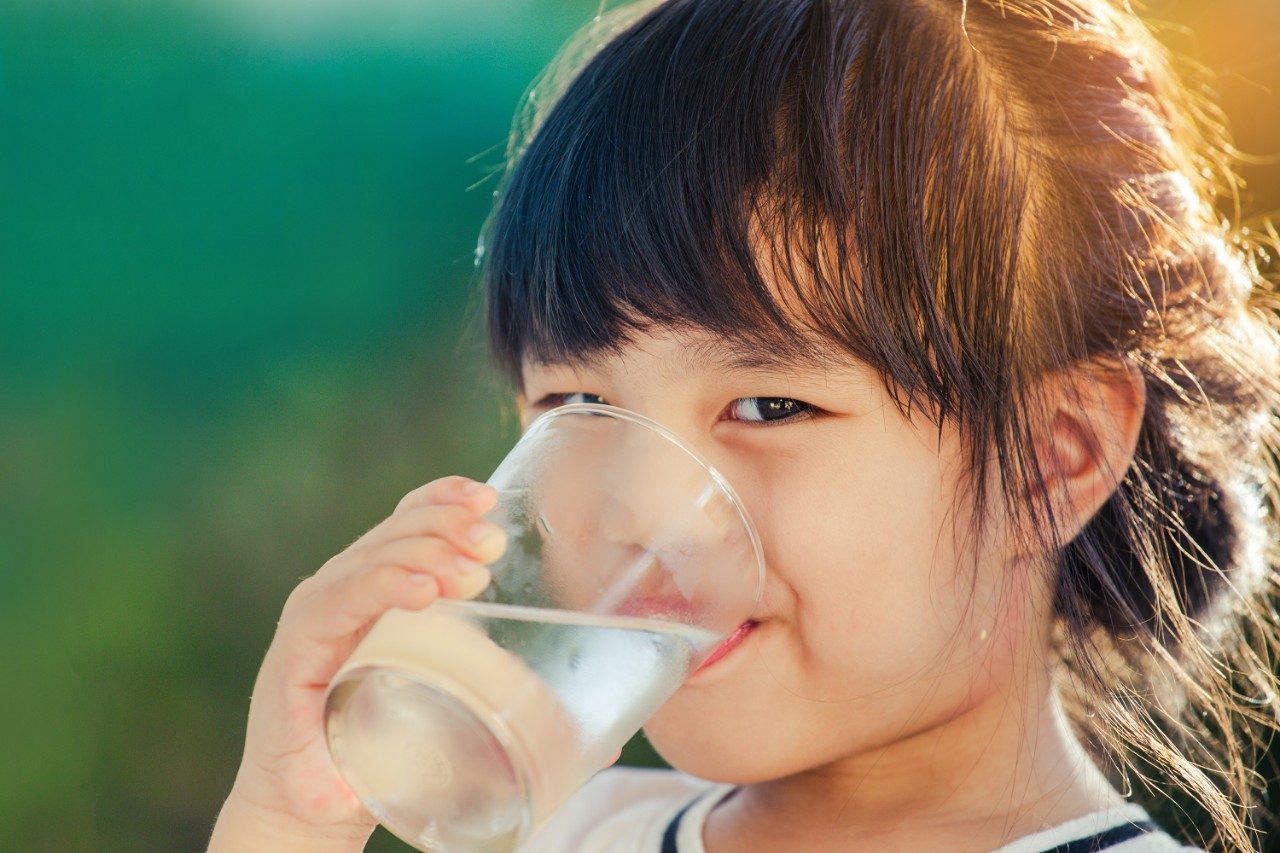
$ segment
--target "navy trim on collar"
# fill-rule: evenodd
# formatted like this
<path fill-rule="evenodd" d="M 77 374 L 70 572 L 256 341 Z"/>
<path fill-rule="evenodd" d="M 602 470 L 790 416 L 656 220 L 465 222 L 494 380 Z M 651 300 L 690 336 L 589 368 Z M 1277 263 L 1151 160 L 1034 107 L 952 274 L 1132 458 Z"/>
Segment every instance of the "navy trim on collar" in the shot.
<path fill-rule="evenodd" d="M 1096 853 L 1106 848 L 1114 846 L 1143 834 L 1156 831 L 1158 827 L 1148 819 L 1130 822 L 1104 830 L 1095 834 L 1070 841 L 1047 850 L 1042 853 Z M 676 840 L 682 818 L 692 805 L 703 796 L 699 795 L 682 807 L 667 825 L 662 838 L 661 853 L 679 853 Z"/>
<path fill-rule="evenodd" d="M 1107 829 L 1092 835 L 1070 841 L 1055 847 L 1044 853 L 1093 853 L 1114 846 L 1143 834 L 1158 830 L 1156 825 L 1147 819 L 1131 822 Z"/>
<path fill-rule="evenodd" d="M 678 853 L 678 849 L 676 843 L 676 839 L 681 820 L 690 807 L 701 797 L 699 796 L 684 805 L 671 820 L 667 826 L 662 839 L 661 849 L 661 853 Z"/>

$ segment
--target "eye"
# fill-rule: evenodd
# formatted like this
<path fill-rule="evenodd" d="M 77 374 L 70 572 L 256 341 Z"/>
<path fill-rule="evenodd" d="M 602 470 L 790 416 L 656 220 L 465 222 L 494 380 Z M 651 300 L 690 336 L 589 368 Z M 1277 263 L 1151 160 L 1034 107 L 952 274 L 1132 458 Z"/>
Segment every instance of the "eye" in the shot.
<path fill-rule="evenodd" d="M 548 393 L 534 404 L 534 408 L 553 407 L 573 403 L 607 403 L 602 396 L 586 392 Z M 595 400 L 583 400 L 569 399 L 577 396 L 595 397 Z"/>
<path fill-rule="evenodd" d="M 769 426 L 797 422 L 812 419 L 818 410 L 812 405 L 795 399 L 782 397 L 741 397 L 731 402 L 729 410 L 739 415 L 728 419 Z M 549 407 L 578 402 L 594 402 L 587 400 L 571 399 L 577 397 L 593 397 L 595 402 L 607 403 L 602 396 L 586 392 L 548 393 L 533 406 L 537 408 Z M 754 416 L 741 417 L 742 412 L 754 413 Z"/>
<path fill-rule="evenodd" d="M 817 410 L 811 405 L 795 399 L 782 397 L 742 397 L 730 404 L 730 411 L 754 411 L 759 415 L 760 421 L 749 418 L 734 418 L 749 422 L 772 426 L 776 424 L 801 421 L 811 419 Z"/>

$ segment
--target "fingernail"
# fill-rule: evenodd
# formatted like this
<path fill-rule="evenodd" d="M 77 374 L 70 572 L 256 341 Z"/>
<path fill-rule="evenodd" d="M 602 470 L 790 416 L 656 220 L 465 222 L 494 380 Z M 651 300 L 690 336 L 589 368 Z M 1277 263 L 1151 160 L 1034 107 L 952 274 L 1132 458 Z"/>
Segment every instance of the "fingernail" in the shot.
<path fill-rule="evenodd" d="M 481 490 L 484 484 L 477 481 L 469 481 L 462 486 L 462 493 L 469 495 L 474 494 Z"/>
<path fill-rule="evenodd" d="M 413 584 L 420 585 L 424 585 L 430 582 L 434 582 L 435 578 L 431 574 L 424 572 L 415 572 L 411 574 L 410 580 Z"/>
<path fill-rule="evenodd" d="M 492 537 L 494 537 L 500 533 L 501 529 L 492 523 L 486 522 L 477 522 L 470 527 L 468 531 L 468 536 L 470 541 L 473 545 L 477 545 Z"/>
<path fill-rule="evenodd" d="M 456 566 L 459 571 L 466 573 L 474 571 L 483 565 L 479 562 L 463 556 L 457 555 L 454 561 Z"/>

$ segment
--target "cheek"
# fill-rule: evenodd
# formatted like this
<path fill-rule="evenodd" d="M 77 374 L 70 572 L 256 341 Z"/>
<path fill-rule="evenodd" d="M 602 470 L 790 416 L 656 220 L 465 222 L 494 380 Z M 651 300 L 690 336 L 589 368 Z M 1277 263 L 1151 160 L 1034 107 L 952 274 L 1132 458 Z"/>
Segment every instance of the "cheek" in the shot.
<path fill-rule="evenodd" d="M 972 614 L 968 609 L 973 567 L 951 533 L 953 524 L 967 525 L 968 517 L 951 515 L 951 478 L 931 445 L 888 432 L 859 442 L 856 454 L 830 446 L 811 459 L 774 457 L 752 470 L 763 477 L 743 488 L 752 497 L 768 496 L 754 505 L 769 566 L 769 602 L 777 618 L 729 666 L 735 667 L 714 685 L 681 691 L 645 726 L 650 740 L 670 763 L 704 777 L 745 783 L 778 777 L 897 740 L 951 718 L 987 696 L 1008 676 L 1014 658 L 996 633 L 980 641 L 977 631 L 1001 617 L 1017 620 L 1018 590 L 999 600 L 999 560 L 984 560 L 973 585 Z"/>
<path fill-rule="evenodd" d="M 891 422 L 865 433 L 852 452 L 830 449 L 797 469 L 797 459 L 771 477 L 770 502 L 764 519 L 766 559 L 788 593 L 797 667 L 793 670 L 797 688 L 827 698 L 849 698 L 887 689 L 887 685 L 934 678 L 973 664 L 968 644 L 983 616 L 990 617 L 998 596 L 994 571 L 980 569 L 969 613 L 973 555 L 960 550 L 968 540 L 952 534 L 958 524 L 963 532 L 970 520 L 962 503 L 952 512 L 958 446 L 951 440 L 938 449 L 933 432 Z"/>

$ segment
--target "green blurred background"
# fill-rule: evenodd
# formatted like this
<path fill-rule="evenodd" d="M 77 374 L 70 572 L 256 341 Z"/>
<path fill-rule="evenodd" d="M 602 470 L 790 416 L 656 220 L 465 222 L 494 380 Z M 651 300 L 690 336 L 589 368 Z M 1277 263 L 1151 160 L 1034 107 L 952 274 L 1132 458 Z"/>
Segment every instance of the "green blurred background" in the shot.
<path fill-rule="evenodd" d="M 486 369 L 478 328 L 474 249 L 517 98 L 564 38 L 598 11 L 593 0 L 0 0 L 0 638 L 7 649 L 0 715 L 0 850 L 202 850 L 237 767 L 250 686 L 292 585 L 389 513 L 401 495 L 425 481 L 453 472 L 484 479 L 519 433 L 508 403 Z M 1150 3 L 1153 16 L 1182 25 L 1165 36 L 1213 69 L 1240 148 L 1264 159 L 1247 167 L 1246 214 L 1265 214 L 1280 204 L 1280 121 L 1280 5 L 1273 1 Z M 659 761 L 640 736 L 624 752 L 624 764 Z M 407 850 L 380 829 L 369 849 Z"/>

